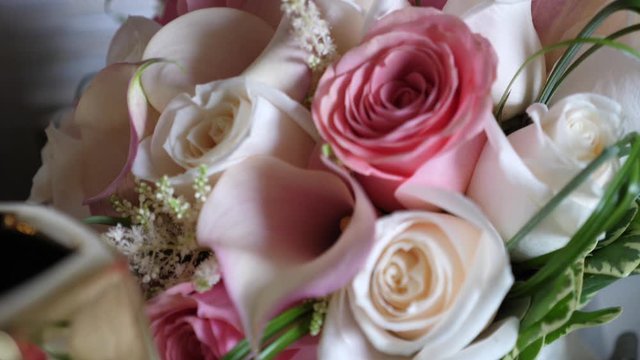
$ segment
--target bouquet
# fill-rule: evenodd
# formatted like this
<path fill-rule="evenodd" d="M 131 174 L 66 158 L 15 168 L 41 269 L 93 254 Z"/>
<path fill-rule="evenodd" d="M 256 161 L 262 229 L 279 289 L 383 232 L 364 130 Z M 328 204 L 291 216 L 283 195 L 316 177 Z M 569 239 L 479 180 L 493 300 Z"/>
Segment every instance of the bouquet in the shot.
<path fill-rule="evenodd" d="M 585 305 L 601 288 L 640 271 L 638 196 L 640 192 L 640 93 L 640 25 L 633 21 L 640 8 L 638 0 L 593 1 L 551 0 L 372 0 L 167 0 L 158 18 L 129 17 L 113 38 L 105 67 L 80 94 L 75 107 L 47 129 L 48 142 L 42 151 L 43 165 L 35 177 L 30 201 L 48 204 L 96 227 L 104 240 L 125 256 L 146 300 L 145 312 L 160 359 L 535 359 L 545 346 L 577 329 L 604 324 L 620 314 L 619 307 L 586 312 Z M 46 354 L 48 343 L 35 343 Z M 73 348 L 62 354 L 74 360 Z"/>

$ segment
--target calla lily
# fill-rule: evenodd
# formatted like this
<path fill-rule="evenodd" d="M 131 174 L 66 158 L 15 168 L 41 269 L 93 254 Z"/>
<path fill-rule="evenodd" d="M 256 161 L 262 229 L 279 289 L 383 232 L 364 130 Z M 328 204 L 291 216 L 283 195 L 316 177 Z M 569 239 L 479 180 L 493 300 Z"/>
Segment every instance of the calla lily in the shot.
<path fill-rule="evenodd" d="M 356 272 L 367 256 L 374 237 L 375 211 L 358 184 L 343 171 L 333 167 L 339 175 L 326 171 L 300 169 L 274 158 L 253 157 L 227 170 L 220 179 L 201 211 L 196 234 L 200 244 L 213 248 L 219 260 L 229 293 L 240 314 L 246 334 L 254 346 L 267 319 L 286 306 L 306 298 L 324 296 L 344 286 Z"/>
<path fill-rule="evenodd" d="M 163 27 L 150 41 L 143 55 L 143 59 L 160 58 L 167 59 L 174 63 L 161 64 L 151 68 L 143 75 L 143 86 L 150 102 L 154 108 L 161 112 L 169 101 L 177 94 L 185 92 L 192 94 L 196 84 L 206 83 L 215 80 L 237 76 L 258 57 L 271 39 L 274 29 L 261 19 L 246 12 L 229 8 L 209 8 L 192 12 L 180 17 Z"/>
<path fill-rule="evenodd" d="M 445 13 L 460 16 L 471 29 L 485 37 L 491 42 L 498 56 L 497 79 L 492 89 L 492 96 L 494 104 L 498 103 L 510 81 L 527 58 L 540 49 L 541 45 L 533 25 L 531 9 L 531 0 L 448 0 L 443 9 Z M 543 57 L 533 61 L 519 77 L 511 89 L 511 93 L 504 109 L 505 119 L 522 112 L 531 103 L 538 94 L 545 76 L 545 65 Z"/>
<path fill-rule="evenodd" d="M 610 2 L 609 0 L 593 0 L 589 1 L 579 0 L 532 0 L 532 9 L 533 21 L 538 34 L 543 46 L 547 46 L 565 40 L 575 38 L 579 32 L 596 13 L 600 9 Z M 564 50 L 560 49 L 559 50 L 546 54 L 547 68 L 550 69 Z"/>
<path fill-rule="evenodd" d="M 160 29 L 161 25 L 154 21 L 144 17 L 134 16 L 130 16 L 115 34 L 111 41 L 107 56 L 107 66 L 119 62 L 128 62 L 133 63 L 138 62 L 142 59 L 143 53 L 149 41 Z"/>
<path fill-rule="evenodd" d="M 81 143 L 77 136 L 77 129 L 72 125 L 73 112 L 69 109 L 63 116 L 58 127 L 52 124 L 48 126 L 45 131 L 48 141 L 42 150 L 41 155 L 43 164 L 34 177 L 28 202 L 51 204 L 60 210 L 76 218 L 83 218 L 90 215 L 88 207 L 82 204 L 85 198 L 81 190 L 83 186 L 80 167 L 82 162 L 82 156 Z"/>
<path fill-rule="evenodd" d="M 129 109 L 127 103 L 127 93 L 130 80 L 134 75 L 138 66 L 134 64 L 119 63 L 107 67 L 96 76 L 81 98 L 75 110 L 73 124 L 78 127 L 82 153 L 82 173 L 84 194 L 89 202 L 98 200 L 107 196 L 106 189 L 112 194 L 127 174 L 123 169 L 129 160 L 130 132 Z"/>
<path fill-rule="evenodd" d="M 89 205 L 94 213 L 108 210 L 104 200 L 110 195 L 117 193 L 124 195 L 133 188 L 130 171 L 133 160 L 136 156 L 139 139 L 149 133 L 156 121 L 158 114 L 149 109 L 139 79 L 141 69 L 154 61 L 143 64 L 117 63 L 109 66 L 97 74 L 80 99 L 76 108 L 62 123 L 59 128 L 51 127 L 47 130 L 48 144 L 43 151 L 43 166 L 35 179 L 30 200 L 52 204 L 79 217 L 86 216 L 86 211 L 77 205 L 84 204 Z M 61 175 L 65 180 L 61 183 Z"/>

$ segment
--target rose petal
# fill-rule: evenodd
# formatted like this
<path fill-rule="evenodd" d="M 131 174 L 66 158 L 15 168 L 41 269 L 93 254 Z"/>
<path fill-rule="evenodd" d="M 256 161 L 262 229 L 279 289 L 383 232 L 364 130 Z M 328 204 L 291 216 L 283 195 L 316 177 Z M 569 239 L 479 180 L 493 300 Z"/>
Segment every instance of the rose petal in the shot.
<path fill-rule="evenodd" d="M 475 260 L 483 262 L 475 264 L 472 268 L 480 270 L 468 274 L 466 280 L 471 286 L 463 287 L 459 296 L 462 301 L 457 301 L 450 310 L 450 314 L 458 315 L 446 317 L 439 326 L 445 328 L 430 335 L 429 344 L 418 353 L 417 358 L 427 358 L 433 354 L 445 354 L 452 349 L 464 347 L 475 338 L 492 319 L 514 281 L 509 262 L 509 258 L 504 245 L 502 239 L 493 226 L 476 205 L 460 194 L 442 190 L 407 184 L 398 189 L 397 194 L 398 199 L 408 208 L 427 208 L 432 205 L 440 208 L 473 224 L 484 231 L 483 245 L 478 248 L 478 254 Z M 455 338 L 451 338 L 451 333 L 455 333 Z"/>
<path fill-rule="evenodd" d="M 326 317 L 324 321 L 323 329 L 318 349 L 318 355 L 319 359 L 369 359 L 384 360 L 399 359 L 395 356 L 389 356 L 379 352 L 369 343 L 353 316 L 349 303 L 347 290 L 342 289 L 331 297 Z"/>
<path fill-rule="evenodd" d="M 152 38 L 144 52 L 143 59 L 162 58 L 179 64 L 162 64 L 152 67 L 143 75 L 143 84 L 149 100 L 155 109 L 162 111 L 168 102 L 176 95 L 183 92 L 193 93 L 194 85 L 238 75 L 260 54 L 272 37 L 273 29 L 262 20 L 246 12 L 228 8 L 210 8 L 192 12 L 180 17 L 165 26 Z"/>
<path fill-rule="evenodd" d="M 471 344 L 461 351 L 454 355 L 446 358 L 445 360 L 489 359 L 500 359 L 512 350 L 516 343 L 518 335 L 519 325 L 517 318 L 512 317 L 493 324 L 481 334 L 481 338 L 477 339 Z M 429 355 L 425 354 L 424 360 L 430 359 Z"/>
<path fill-rule="evenodd" d="M 339 177 L 327 172 L 295 168 L 276 159 L 256 157 L 247 160 L 225 172 L 202 209 L 197 230 L 199 242 L 214 249 L 219 259 L 229 292 L 240 313 L 247 336 L 255 346 L 267 318 L 285 306 L 301 299 L 326 295 L 345 285 L 355 273 L 365 257 L 373 239 L 374 210 L 361 189 L 350 179 L 351 191 Z M 338 224 L 345 216 L 351 216 L 349 225 L 342 232 Z"/>
<path fill-rule="evenodd" d="M 109 48 L 107 56 L 107 66 L 119 62 L 139 62 L 142 58 L 143 53 L 149 41 L 160 29 L 161 25 L 154 21 L 144 17 L 134 16 L 129 16 L 118 30 L 112 39 Z"/>
<path fill-rule="evenodd" d="M 498 103 L 511 80 L 525 60 L 541 48 L 540 42 L 534 28 L 531 12 L 531 0 L 523 0 L 498 1 L 490 0 L 449 0 L 442 11 L 446 13 L 461 16 L 471 29 L 485 37 L 490 41 L 498 56 L 498 65 L 497 78 L 492 88 L 492 96 L 494 104 Z M 544 58 L 540 57 L 532 62 L 518 78 L 512 86 L 510 96 L 504 108 L 504 114 L 507 119 L 525 110 L 538 94 L 546 74 Z"/>

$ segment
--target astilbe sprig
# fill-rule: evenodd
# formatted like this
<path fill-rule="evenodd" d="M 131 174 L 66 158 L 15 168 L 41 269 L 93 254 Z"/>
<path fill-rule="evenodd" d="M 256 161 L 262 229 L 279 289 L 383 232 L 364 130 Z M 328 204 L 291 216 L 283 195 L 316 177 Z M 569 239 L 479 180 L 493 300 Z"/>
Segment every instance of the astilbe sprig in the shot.
<path fill-rule="evenodd" d="M 166 176 L 154 184 L 136 179 L 137 203 L 115 196 L 110 199 L 114 210 L 124 219 L 128 219 L 130 226 L 120 223 L 109 228 L 103 235 L 104 239 L 128 258 L 131 271 L 138 279 L 147 298 L 176 284 L 187 281 L 192 281 L 197 291 L 206 291 L 220 280 L 220 276 L 217 261 L 211 250 L 199 246 L 196 240 L 195 230 L 199 211 L 211 189 L 206 174 L 206 167 L 201 166 L 192 188 L 195 193 L 193 202 L 189 202 L 182 196 L 175 196 L 175 190 Z"/>

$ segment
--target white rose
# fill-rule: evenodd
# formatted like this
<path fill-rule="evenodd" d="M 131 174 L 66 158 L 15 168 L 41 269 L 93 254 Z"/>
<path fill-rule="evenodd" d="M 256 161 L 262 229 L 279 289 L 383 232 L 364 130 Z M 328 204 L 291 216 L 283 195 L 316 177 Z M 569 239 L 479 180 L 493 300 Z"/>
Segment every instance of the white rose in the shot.
<path fill-rule="evenodd" d="M 141 141 L 132 170 L 133 174 L 142 179 L 156 180 L 165 175 L 169 175 L 171 183 L 186 192 L 197 174 L 199 165 L 206 165 L 209 176 L 214 179 L 229 167 L 253 155 L 271 155 L 297 166 L 305 167 L 318 138 L 308 111 L 298 103 L 283 93 L 262 83 L 252 81 L 244 77 L 240 77 L 196 86 L 194 98 L 184 94 L 176 96 L 161 115 L 152 135 Z"/>
<path fill-rule="evenodd" d="M 455 215 L 420 211 L 399 211 L 377 221 L 376 228 L 376 242 L 363 268 L 356 276 L 349 287 L 332 297 L 319 349 L 320 358 L 379 359 L 411 358 L 416 359 L 494 359 L 506 354 L 515 344 L 518 328 L 517 320 L 510 318 L 489 331 L 485 339 L 473 342 L 490 323 L 513 281 L 508 257 L 501 238 L 473 204 L 459 195 L 415 186 L 402 189 L 401 199 L 424 203 L 424 199 L 449 211 Z"/>
<path fill-rule="evenodd" d="M 601 153 L 603 149 L 613 144 L 622 134 L 622 117 L 620 105 L 607 98 L 593 94 L 577 94 L 564 99 L 548 110 L 543 104 L 533 104 L 527 111 L 534 123 L 506 137 L 499 128 L 490 128 L 489 141 L 480 157 L 468 191 L 469 197 L 476 201 L 501 234 L 507 240 L 512 237 L 556 194 L 574 177 Z M 613 160 L 597 171 L 577 191 L 572 194 L 525 238 L 520 241 L 512 253 L 513 259 L 522 260 L 545 254 L 563 247 L 588 218 L 601 198 L 605 185 L 617 168 L 618 162 Z"/>

